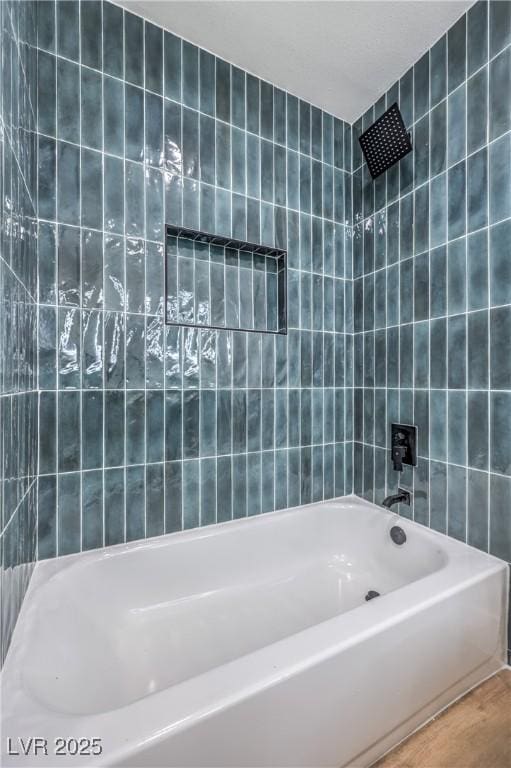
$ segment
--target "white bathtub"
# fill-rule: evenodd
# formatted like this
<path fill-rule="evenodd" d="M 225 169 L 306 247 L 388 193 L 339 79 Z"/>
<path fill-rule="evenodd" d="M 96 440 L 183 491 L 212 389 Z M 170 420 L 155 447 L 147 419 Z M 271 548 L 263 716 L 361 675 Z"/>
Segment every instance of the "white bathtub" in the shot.
<path fill-rule="evenodd" d="M 171 766 L 367 766 L 459 695 L 504 665 L 508 571 L 501 561 L 353 497 L 336 500 L 41 563 L 36 567 L 2 674 L 2 745 L 4 764 Z M 55 738 L 101 738 L 102 755 L 55 757 Z M 388 531 L 398 521 L 408 536 L 403 546 L 394 545 Z M 44 737 L 48 754 L 34 758 L 30 736 Z M 23 752 L 20 736 L 31 755 L 27 758 L 6 752 Z M 369 589 L 382 595 L 366 602 Z"/>

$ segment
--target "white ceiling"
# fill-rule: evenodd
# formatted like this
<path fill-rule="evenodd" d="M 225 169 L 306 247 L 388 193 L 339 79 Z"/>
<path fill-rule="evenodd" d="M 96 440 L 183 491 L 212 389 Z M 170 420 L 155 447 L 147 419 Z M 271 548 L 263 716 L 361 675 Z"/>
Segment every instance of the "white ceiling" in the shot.
<path fill-rule="evenodd" d="M 353 122 L 391 86 L 472 4 L 472 0 L 400 0 L 205 0 L 117 0 L 125 7 L 252 73 L 277 85 L 349 122 Z"/>

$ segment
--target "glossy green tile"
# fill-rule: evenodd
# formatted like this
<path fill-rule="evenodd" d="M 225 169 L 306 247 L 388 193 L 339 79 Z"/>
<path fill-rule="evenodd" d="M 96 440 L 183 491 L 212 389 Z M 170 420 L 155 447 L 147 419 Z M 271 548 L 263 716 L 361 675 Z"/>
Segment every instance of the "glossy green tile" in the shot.
<path fill-rule="evenodd" d="M 487 551 L 488 545 L 488 503 L 489 499 L 488 488 L 488 474 L 471 470 L 468 473 L 467 508 L 468 524 L 467 539 L 467 543 L 483 551 Z"/>
<path fill-rule="evenodd" d="M 509 105 L 509 95 L 511 88 L 511 49 L 509 47 L 489 63 L 489 136 L 492 141 L 511 129 L 511 109 Z"/>
<path fill-rule="evenodd" d="M 430 58 L 431 106 L 435 105 L 442 101 L 446 95 L 447 81 L 447 36 L 443 35 L 430 50 Z"/>
<path fill-rule="evenodd" d="M 57 138 L 79 144 L 80 140 L 80 69 L 78 65 L 61 58 L 57 59 Z"/>
<path fill-rule="evenodd" d="M 81 0 L 80 5 L 80 34 L 81 62 L 87 66 L 97 69 L 101 69 L 102 65 L 101 32 L 102 24 L 102 3 L 97 0 Z"/>
<path fill-rule="evenodd" d="M 140 53 L 143 49 L 144 40 L 143 37 L 143 19 L 130 13 L 124 13 L 125 62 L 125 76 L 127 81 L 136 85 L 143 86 L 144 82 L 143 63 L 143 59 Z"/>
<path fill-rule="evenodd" d="M 469 311 L 483 308 L 488 306 L 488 239 L 486 230 L 475 233 L 467 238 L 467 244 L 467 288 L 468 294 L 467 298 Z"/>
<path fill-rule="evenodd" d="M 505 560 L 509 560 L 511 553 L 511 532 L 509 524 L 509 508 L 511 501 L 511 482 L 509 478 L 502 477 L 498 475 L 490 475 L 490 534 L 489 549 L 490 553 Z"/>
<path fill-rule="evenodd" d="M 453 90 L 465 79 L 466 73 L 466 16 L 461 16 L 459 20 L 449 29 L 447 36 L 447 58 L 448 90 L 449 93 Z"/>
<path fill-rule="evenodd" d="M 511 430 L 511 394 L 508 392 L 493 392 L 490 394 L 491 424 L 490 471 L 511 476 L 511 442 L 510 438 Z"/>
<path fill-rule="evenodd" d="M 509 257 L 509 245 L 511 234 L 511 221 L 508 220 L 491 227 L 489 239 L 490 247 L 490 301 L 492 306 L 511 303 L 511 263 Z"/>
<path fill-rule="evenodd" d="M 489 146 L 489 219 L 490 223 L 495 223 L 511 216 L 511 186 L 510 182 L 511 176 L 511 133 L 503 136 Z"/>
<path fill-rule="evenodd" d="M 469 10 L 467 14 L 467 74 L 471 75 L 486 63 L 488 58 L 488 4 L 486 0 L 478 0 Z"/>
<path fill-rule="evenodd" d="M 450 93 L 447 104 L 448 124 L 448 164 L 450 167 L 464 158 L 466 150 L 466 126 L 467 122 L 466 101 L 466 86 L 463 84 L 454 91 Z"/>
<path fill-rule="evenodd" d="M 163 31 L 161 28 L 149 23 L 145 21 L 145 37 L 144 41 L 145 59 L 145 88 L 159 94 L 163 92 Z"/>
<path fill-rule="evenodd" d="M 124 516 L 125 496 L 124 469 L 113 469 L 105 470 L 104 475 L 104 496 L 105 524 L 104 541 L 105 545 L 117 544 L 125 541 L 125 523 Z"/>
<path fill-rule="evenodd" d="M 99 150 L 103 150 L 103 140 L 102 127 L 103 117 L 102 110 L 103 106 L 102 101 L 102 82 L 101 75 L 98 73 L 86 68 L 81 68 L 81 143 L 90 148 Z M 95 119 L 91 119 L 91 115 L 95 115 Z"/>
<path fill-rule="evenodd" d="M 105 72 L 115 77 L 122 78 L 124 73 L 124 46 L 123 23 L 123 9 L 111 3 L 103 3 L 103 66 Z"/>
<path fill-rule="evenodd" d="M 497 0 L 490 0 L 489 5 L 489 24 L 490 56 L 494 56 L 503 48 L 511 42 L 511 10 L 508 2 L 500 2 Z"/>
<path fill-rule="evenodd" d="M 490 310 L 490 385 L 492 389 L 511 389 L 511 358 L 509 354 L 509 339 L 511 336 L 511 306 L 507 306 Z"/>
<path fill-rule="evenodd" d="M 58 484 L 59 511 L 58 520 L 58 546 L 57 553 L 59 556 L 77 553 L 81 549 L 80 520 L 80 474 L 76 472 L 71 472 L 59 475 Z"/>

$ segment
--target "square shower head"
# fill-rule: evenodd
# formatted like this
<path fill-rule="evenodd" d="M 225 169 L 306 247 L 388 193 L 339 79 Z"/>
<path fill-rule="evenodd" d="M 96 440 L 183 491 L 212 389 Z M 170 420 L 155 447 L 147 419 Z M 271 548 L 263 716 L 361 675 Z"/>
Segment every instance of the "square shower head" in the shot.
<path fill-rule="evenodd" d="M 365 157 L 372 179 L 376 178 L 411 151 L 412 147 L 410 136 L 406 129 L 397 103 L 395 103 L 382 115 L 358 138 Z"/>

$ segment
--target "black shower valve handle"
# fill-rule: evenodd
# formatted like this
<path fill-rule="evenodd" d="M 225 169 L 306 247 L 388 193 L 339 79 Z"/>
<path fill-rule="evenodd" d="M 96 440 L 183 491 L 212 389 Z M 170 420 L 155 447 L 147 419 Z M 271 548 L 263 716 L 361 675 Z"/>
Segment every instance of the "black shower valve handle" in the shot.
<path fill-rule="evenodd" d="M 392 458 L 395 471 L 403 471 L 403 459 L 406 454 L 406 447 L 402 445 L 394 445 L 392 448 Z"/>

